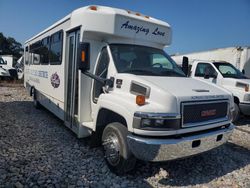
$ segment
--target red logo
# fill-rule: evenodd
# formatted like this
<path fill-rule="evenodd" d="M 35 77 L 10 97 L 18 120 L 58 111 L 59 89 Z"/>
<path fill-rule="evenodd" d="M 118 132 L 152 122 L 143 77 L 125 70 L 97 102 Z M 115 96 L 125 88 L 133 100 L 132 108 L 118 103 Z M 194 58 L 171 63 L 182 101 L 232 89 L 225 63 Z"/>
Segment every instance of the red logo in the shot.
<path fill-rule="evenodd" d="M 201 117 L 207 117 L 216 115 L 216 109 L 210 109 L 212 110 L 207 110 L 201 111 Z"/>

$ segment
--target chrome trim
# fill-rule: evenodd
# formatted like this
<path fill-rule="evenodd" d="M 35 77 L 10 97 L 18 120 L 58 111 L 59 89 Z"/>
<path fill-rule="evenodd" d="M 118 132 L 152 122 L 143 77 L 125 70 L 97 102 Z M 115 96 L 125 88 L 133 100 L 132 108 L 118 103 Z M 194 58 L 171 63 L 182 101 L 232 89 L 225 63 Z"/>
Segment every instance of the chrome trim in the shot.
<path fill-rule="evenodd" d="M 132 84 L 136 84 L 142 87 L 146 88 L 146 92 L 145 97 L 148 98 L 149 98 L 150 94 L 150 92 L 151 88 L 148 86 L 139 82 L 132 80 L 130 86 L 130 93 L 134 94 L 135 95 L 142 95 L 142 93 L 135 92 L 131 90 L 132 88 Z"/>
<path fill-rule="evenodd" d="M 229 116 L 230 104 L 228 99 L 224 99 L 226 100 L 212 101 L 195 102 L 182 102 L 181 107 L 181 118 L 182 116 L 181 126 L 184 128 L 199 126 L 205 125 L 208 124 L 219 123 L 217 122 L 227 121 L 229 120 Z M 227 112 L 227 116 L 226 116 L 223 118 L 219 118 L 212 120 L 210 120 L 202 122 L 192 123 L 188 123 L 184 124 L 184 117 L 183 119 L 184 111 L 184 106 L 192 105 L 195 104 L 199 105 L 200 104 L 206 104 L 219 103 L 221 102 L 227 102 L 228 104 Z"/>
<path fill-rule="evenodd" d="M 199 126 L 208 125 L 206 124 L 211 124 L 219 122 L 224 122 L 229 120 L 228 116 L 227 116 L 223 118 L 218 118 L 214 120 L 210 120 L 202 122 L 192 123 L 185 123 L 187 124 L 183 125 L 183 119 L 182 122 L 182 127 L 185 128 Z"/>
<path fill-rule="evenodd" d="M 142 118 L 155 119 L 181 119 L 181 115 L 177 113 L 152 113 L 148 112 L 150 113 L 146 112 L 135 112 L 134 115 L 134 117 Z"/>
<path fill-rule="evenodd" d="M 135 134 L 147 136 L 167 136 L 178 135 L 182 134 L 195 132 L 200 131 L 201 131 L 218 127 L 226 125 L 231 123 L 231 121 L 229 120 L 225 122 L 220 122 L 212 124 L 205 125 L 201 126 L 192 127 L 188 128 L 184 128 L 172 131 L 152 131 L 137 129 L 134 128 L 133 130 Z"/>
<path fill-rule="evenodd" d="M 136 158 L 146 161 L 164 161 L 176 159 L 190 156 L 194 155 L 210 150 L 219 146 L 227 142 L 234 129 L 234 125 L 232 124 L 227 128 L 216 131 L 209 132 L 197 135 L 190 136 L 178 138 L 171 138 L 167 139 L 163 138 L 162 139 L 156 138 L 147 138 L 130 134 L 127 137 L 127 141 L 129 148 Z M 193 147 L 193 143 L 197 141 L 201 143 L 197 147 Z M 222 139 L 217 141 L 219 135 L 222 135 Z"/>

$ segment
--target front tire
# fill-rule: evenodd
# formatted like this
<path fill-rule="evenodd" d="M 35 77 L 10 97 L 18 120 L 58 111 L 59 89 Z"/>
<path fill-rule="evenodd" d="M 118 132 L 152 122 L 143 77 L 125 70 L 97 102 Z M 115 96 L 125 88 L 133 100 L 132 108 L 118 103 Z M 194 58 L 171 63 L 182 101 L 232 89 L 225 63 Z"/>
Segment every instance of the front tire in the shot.
<path fill-rule="evenodd" d="M 232 122 L 234 123 L 238 121 L 240 117 L 240 111 L 239 107 L 237 103 L 234 103 L 235 110 L 233 114 L 233 118 Z"/>
<path fill-rule="evenodd" d="M 105 159 L 111 171 L 119 175 L 122 175 L 131 170 L 134 168 L 136 161 L 135 157 L 132 154 L 127 144 L 127 136 L 128 132 L 126 127 L 120 123 L 116 122 L 114 123 L 108 124 L 105 128 L 103 132 L 102 139 L 102 143 L 104 150 Z"/>

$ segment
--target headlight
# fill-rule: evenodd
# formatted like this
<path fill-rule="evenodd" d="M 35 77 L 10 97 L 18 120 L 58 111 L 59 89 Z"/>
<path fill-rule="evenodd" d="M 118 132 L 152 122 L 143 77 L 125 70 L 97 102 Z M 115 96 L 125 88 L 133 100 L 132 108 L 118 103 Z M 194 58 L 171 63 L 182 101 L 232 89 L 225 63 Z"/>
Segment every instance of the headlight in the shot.
<path fill-rule="evenodd" d="M 250 101 L 250 94 L 245 94 L 244 97 L 244 99 L 242 100 L 246 101 Z"/>
<path fill-rule="evenodd" d="M 135 113 L 134 117 L 133 126 L 134 128 L 148 130 L 175 130 L 180 128 L 181 126 L 181 116 L 176 114 L 168 114 L 150 113 Z"/>

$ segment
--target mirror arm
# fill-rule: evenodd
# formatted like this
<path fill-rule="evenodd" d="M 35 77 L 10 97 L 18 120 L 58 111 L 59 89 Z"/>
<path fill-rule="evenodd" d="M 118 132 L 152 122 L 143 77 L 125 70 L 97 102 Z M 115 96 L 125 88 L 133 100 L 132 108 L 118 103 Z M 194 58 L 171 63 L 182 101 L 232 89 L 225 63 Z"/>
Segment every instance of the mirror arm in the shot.
<path fill-rule="evenodd" d="M 82 73 L 95 80 L 99 82 L 104 85 L 105 85 L 105 80 L 107 79 L 104 79 L 91 73 L 87 71 L 82 71 Z"/>
<path fill-rule="evenodd" d="M 108 85 L 109 87 L 113 87 L 114 79 L 114 77 L 112 77 L 109 79 L 105 79 L 95 75 L 87 71 L 82 71 L 82 73 L 95 80 L 103 85 Z"/>

